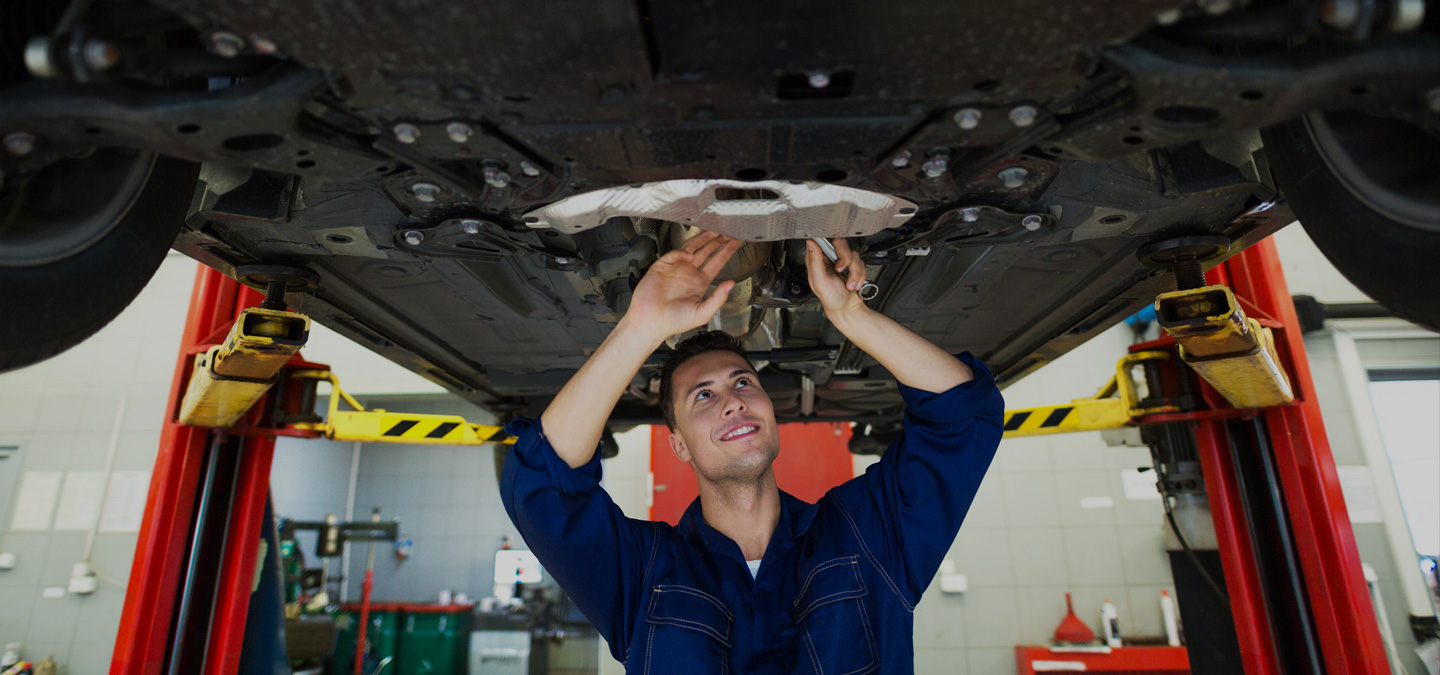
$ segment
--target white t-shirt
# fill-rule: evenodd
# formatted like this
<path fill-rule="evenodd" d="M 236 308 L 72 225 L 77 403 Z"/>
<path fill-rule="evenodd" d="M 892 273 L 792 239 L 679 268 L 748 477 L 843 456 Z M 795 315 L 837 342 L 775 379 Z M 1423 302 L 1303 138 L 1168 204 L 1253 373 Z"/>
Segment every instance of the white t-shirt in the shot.
<path fill-rule="evenodd" d="M 746 563 L 752 576 L 752 579 L 755 578 L 758 573 L 758 569 L 762 561 L 760 560 L 755 560 L 751 561 L 746 561 Z"/>

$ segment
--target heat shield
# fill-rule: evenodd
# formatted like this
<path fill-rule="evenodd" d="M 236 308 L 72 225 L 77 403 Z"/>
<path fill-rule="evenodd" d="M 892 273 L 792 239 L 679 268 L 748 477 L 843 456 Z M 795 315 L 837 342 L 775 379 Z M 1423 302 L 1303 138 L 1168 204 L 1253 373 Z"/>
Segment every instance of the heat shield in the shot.
<path fill-rule="evenodd" d="M 916 204 L 900 198 L 861 189 L 821 183 L 777 181 L 699 180 L 683 179 L 609 188 L 575 195 L 526 214 L 525 220 L 531 228 L 551 228 L 566 232 L 577 232 L 596 227 L 615 217 L 648 218 L 687 224 L 745 241 L 774 241 L 813 237 L 867 236 L 903 224 L 916 213 Z"/>

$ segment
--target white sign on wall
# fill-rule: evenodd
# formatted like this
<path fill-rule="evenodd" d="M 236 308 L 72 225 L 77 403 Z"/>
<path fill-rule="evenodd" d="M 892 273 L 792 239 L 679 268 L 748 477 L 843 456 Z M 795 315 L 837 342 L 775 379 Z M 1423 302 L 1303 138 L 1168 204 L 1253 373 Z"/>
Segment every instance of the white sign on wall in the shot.
<path fill-rule="evenodd" d="M 10 531 L 45 531 L 50 529 L 55 505 L 60 489 L 63 471 L 28 471 L 23 474 L 17 495 L 10 527 Z"/>

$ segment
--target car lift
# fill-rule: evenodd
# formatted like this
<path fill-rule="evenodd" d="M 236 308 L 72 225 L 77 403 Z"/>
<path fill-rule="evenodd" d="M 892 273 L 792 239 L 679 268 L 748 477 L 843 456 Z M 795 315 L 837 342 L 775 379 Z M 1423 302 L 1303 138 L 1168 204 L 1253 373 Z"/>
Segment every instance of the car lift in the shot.
<path fill-rule="evenodd" d="M 1251 675 L 1296 672 L 1389 673 L 1389 669 L 1309 371 L 1301 331 L 1272 240 L 1261 241 L 1202 274 L 1200 261 L 1219 254 L 1205 240 L 1184 240 L 1147 252 L 1147 263 L 1174 266 L 1180 291 L 1161 295 L 1156 307 L 1167 337 L 1131 346 L 1111 381 L 1094 397 L 1056 406 L 1006 411 L 1006 437 L 1138 426 L 1152 447 L 1167 437 L 1191 450 L 1203 471 L 1203 490 L 1209 498 L 1238 658 Z M 205 266 L 196 277 L 114 653 L 111 675 L 174 673 L 235 674 L 240 662 L 276 436 L 467 445 L 514 442 L 499 427 L 470 424 L 460 417 L 368 411 L 341 389 L 327 366 L 304 361 L 297 352 L 308 331 L 308 317 L 285 311 L 284 292 L 310 288 L 314 281 L 305 270 L 255 266 L 236 270 L 241 282 L 266 289 L 266 295 Z M 321 380 L 332 386 L 328 415 L 322 420 L 310 415 Z M 1133 370 L 1143 368 L 1148 395 L 1141 400 Z"/>

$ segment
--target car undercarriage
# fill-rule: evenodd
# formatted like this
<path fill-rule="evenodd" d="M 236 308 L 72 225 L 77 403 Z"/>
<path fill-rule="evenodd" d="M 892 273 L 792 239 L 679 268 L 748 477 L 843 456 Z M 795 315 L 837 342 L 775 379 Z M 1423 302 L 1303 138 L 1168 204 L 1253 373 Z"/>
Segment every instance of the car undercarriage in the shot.
<path fill-rule="evenodd" d="M 5 10 L 39 37 L 10 45 L 0 83 L 1 242 L 39 265 L 106 233 L 103 216 L 147 189 L 140 177 L 177 158 L 194 169 L 194 191 L 172 190 L 186 212 L 170 246 L 228 274 L 255 264 L 305 268 L 315 275 L 313 289 L 289 295 L 296 310 L 499 415 L 537 414 L 625 312 L 635 283 L 658 256 L 709 229 L 747 241 L 719 278 L 738 283 L 711 326 L 743 337 L 782 421 L 849 420 L 883 433 L 903 407 L 892 379 L 827 323 L 805 280 L 802 251 L 807 237 L 848 237 L 879 291 L 869 304 L 950 351 L 974 351 L 1006 384 L 1030 373 L 1145 306 L 1174 284 L 1173 271 L 1149 253 L 1198 241 L 1212 248 L 1195 262 L 1213 265 L 1301 217 L 1307 228 L 1330 225 L 1300 190 L 1302 172 L 1271 149 L 1285 125 L 1335 129 L 1356 113 L 1402 128 L 1403 158 L 1389 157 L 1385 195 L 1373 208 L 1425 238 L 1440 232 L 1440 48 L 1435 15 L 1420 2 L 1042 1 L 1006 3 L 743 3 L 587 2 L 481 4 L 156 0 L 79 3 L 66 8 L 23 2 Z M 658 421 L 656 374 L 663 350 L 636 377 L 612 418 L 617 427 Z M 77 183 L 109 199 L 41 201 L 39 194 L 72 194 Z M 1376 154 L 1356 150 L 1347 156 L 1364 169 Z M 53 222 L 78 222 L 60 242 Z M 1421 293 L 1436 276 L 1427 270 L 1414 282 Z"/>

